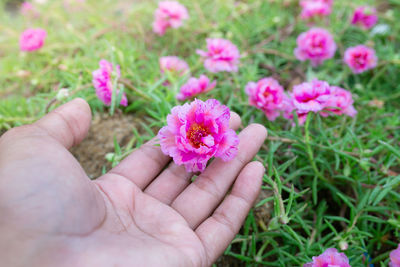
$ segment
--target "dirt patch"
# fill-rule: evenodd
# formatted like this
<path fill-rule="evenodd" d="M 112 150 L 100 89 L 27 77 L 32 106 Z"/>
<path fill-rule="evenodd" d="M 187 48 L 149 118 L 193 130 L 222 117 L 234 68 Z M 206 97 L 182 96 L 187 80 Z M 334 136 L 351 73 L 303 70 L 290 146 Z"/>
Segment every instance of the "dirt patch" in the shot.
<path fill-rule="evenodd" d="M 96 178 L 102 174 L 102 170 L 104 166 L 109 170 L 111 165 L 105 158 L 106 153 L 114 152 L 114 136 L 121 147 L 123 147 L 128 143 L 133 136 L 132 128 L 138 128 L 139 123 L 133 116 L 125 114 L 116 114 L 112 117 L 106 114 L 101 115 L 95 115 L 92 121 L 91 127 L 88 135 L 81 144 L 71 149 L 72 154 L 77 158 L 90 178 Z M 138 129 L 139 132 L 142 132 Z"/>

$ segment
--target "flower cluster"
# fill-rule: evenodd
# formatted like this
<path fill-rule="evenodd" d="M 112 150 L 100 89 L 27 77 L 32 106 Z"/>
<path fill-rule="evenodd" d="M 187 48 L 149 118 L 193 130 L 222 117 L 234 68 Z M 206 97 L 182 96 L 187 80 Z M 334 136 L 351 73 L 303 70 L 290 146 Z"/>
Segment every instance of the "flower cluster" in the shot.
<path fill-rule="evenodd" d="M 248 83 L 245 90 L 249 97 L 249 101 L 250 105 L 254 106 L 264 111 L 268 119 L 272 121 L 282 113 L 284 118 L 293 120 L 293 110 L 298 115 L 299 124 L 304 124 L 309 112 L 320 113 L 320 115 L 325 117 L 331 115 L 347 115 L 353 117 L 358 113 L 353 106 L 354 101 L 350 92 L 342 88 L 335 86 L 331 86 L 325 81 L 314 80 L 311 82 L 306 82 L 298 85 L 293 88 L 293 92 L 289 94 L 285 94 L 283 89 L 276 80 L 269 78 L 264 78 L 256 83 L 252 82 Z"/>
<path fill-rule="evenodd" d="M 239 139 L 235 132 L 229 128 L 230 111 L 228 107 L 221 105 L 216 99 L 210 99 L 204 102 L 197 99 L 190 103 L 187 103 L 182 106 L 177 106 L 173 108 L 167 118 L 167 126 L 165 126 L 159 131 L 158 135 L 163 153 L 172 157 L 174 161 L 177 165 L 184 165 L 188 172 L 195 172 L 204 170 L 208 161 L 213 157 L 219 157 L 224 161 L 228 161 L 234 158 L 238 149 Z"/>
<path fill-rule="evenodd" d="M 302 9 L 302 11 L 300 15 L 301 19 L 310 19 L 310 18 L 326 16 L 330 14 L 331 14 L 332 8 L 333 0 L 303 0 L 299 2 Z"/>
<path fill-rule="evenodd" d="M 366 46 L 362 45 L 358 45 L 358 46 L 348 48 L 345 52 L 344 59 L 345 62 L 355 74 L 358 74 L 374 68 L 376 67 L 377 63 L 377 58 L 375 52 L 375 50 Z"/>
<path fill-rule="evenodd" d="M 354 12 L 351 22 L 354 25 L 358 25 L 365 29 L 369 29 L 373 27 L 377 22 L 378 21 L 377 12 L 375 8 L 364 6 L 359 6 Z"/>
<path fill-rule="evenodd" d="M 320 28 L 313 28 L 299 35 L 297 39 L 297 46 L 294 51 L 296 58 L 301 61 L 310 60 L 312 65 L 315 67 L 323 63 L 324 61 L 333 57 L 337 47 L 332 35 L 327 30 Z M 377 66 L 377 58 L 374 50 L 363 45 L 359 45 L 347 49 L 344 56 L 345 63 L 352 69 L 353 73 L 358 74 L 373 68 Z M 331 11 L 333 0 L 301 0 L 300 4 L 302 8 L 301 18 L 306 19 L 321 16 L 329 15 Z M 355 25 L 359 25 L 365 29 L 369 29 L 375 25 L 378 19 L 376 9 L 372 8 L 372 7 L 360 6 L 355 11 L 350 22 Z"/>
<path fill-rule="evenodd" d="M 40 49 L 44 44 L 47 33 L 45 30 L 40 28 L 35 28 L 37 29 L 28 29 L 23 32 L 20 37 L 20 50 L 22 51 L 26 51 L 31 52 Z"/>
<path fill-rule="evenodd" d="M 213 89 L 216 85 L 216 81 L 210 82 L 209 78 L 204 75 L 202 75 L 198 78 L 192 77 L 180 88 L 180 92 L 179 93 L 176 97 L 178 98 L 177 99 L 182 101 L 188 99 L 189 99 L 199 94 L 207 92 Z"/>
<path fill-rule="evenodd" d="M 114 80 L 118 80 L 120 76 L 120 67 L 117 65 L 115 68 L 109 61 L 102 59 L 99 63 L 100 68 L 92 72 L 93 80 L 93 84 L 95 88 L 97 97 L 107 106 L 111 105 L 113 90 L 115 90 L 114 85 Z M 125 93 L 123 93 L 121 98 L 120 105 L 127 106 L 128 102 Z M 119 93 L 119 90 L 117 90 L 114 96 L 118 97 Z"/>
<path fill-rule="evenodd" d="M 163 1 L 159 3 L 158 8 L 154 14 L 153 31 L 160 35 L 164 35 L 168 28 L 178 28 L 182 26 L 184 20 L 188 19 L 189 17 L 187 9 L 179 3 L 174 1 Z"/>
<path fill-rule="evenodd" d="M 240 53 L 236 46 L 228 40 L 219 38 L 210 38 L 206 40 L 207 44 L 207 51 L 197 50 L 197 53 L 204 58 L 204 67 L 209 71 L 214 73 L 223 71 L 230 72 L 238 72 L 238 65 L 240 57 Z"/>
<path fill-rule="evenodd" d="M 351 267 L 349 263 L 349 261 L 347 257 L 344 253 L 340 253 L 334 248 L 329 248 L 325 250 L 325 252 L 318 256 L 312 258 L 312 262 L 307 263 L 302 266 L 305 267 L 330 267 L 328 266 L 335 267 Z"/>
<path fill-rule="evenodd" d="M 322 63 L 324 60 L 332 58 L 334 55 L 337 47 L 333 38 L 331 34 L 327 30 L 320 28 L 313 28 L 299 35 L 297 39 L 297 47 L 294 51 L 295 56 L 301 61 L 310 60 L 313 66 L 316 66 Z"/>

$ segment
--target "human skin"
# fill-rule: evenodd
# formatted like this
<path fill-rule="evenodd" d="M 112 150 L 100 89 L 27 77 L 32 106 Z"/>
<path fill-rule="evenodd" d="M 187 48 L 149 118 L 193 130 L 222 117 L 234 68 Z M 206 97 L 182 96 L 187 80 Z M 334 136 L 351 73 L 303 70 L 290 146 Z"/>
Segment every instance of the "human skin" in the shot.
<path fill-rule="evenodd" d="M 232 161 L 224 162 L 216 158 L 194 182 L 190 182 L 192 175 L 185 172 L 184 167 L 175 165 L 160 149 L 153 140 L 141 146 L 108 173 L 95 180 L 90 180 L 68 149 L 82 141 L 89 130 L 91 118 L 90 108 L 84 100 L 76 99 L 54 110 L 34 124 L 11 129 L 0 138 L 0 257 L 2 266 L 72 266 L 76 267 L 91 266 L 210 266 L 223 252 L 237 233 L 260 190 L 264 168 L 260 162 L 251 162 L 267 136 L 267 131 L 263 126 L 255 124 L 249 125 L 239 134 L 240 142 L 238 154 Z M 231 128 L 236 129 L 240 126 L 240 117 L 233 113 L 230 122 Z"/>

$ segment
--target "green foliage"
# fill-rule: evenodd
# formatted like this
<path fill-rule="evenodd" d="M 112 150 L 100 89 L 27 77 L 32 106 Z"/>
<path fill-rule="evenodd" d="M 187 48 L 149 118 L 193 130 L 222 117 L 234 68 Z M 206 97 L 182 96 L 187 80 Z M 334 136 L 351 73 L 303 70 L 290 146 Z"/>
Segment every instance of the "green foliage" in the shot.
<path fill-rule="evenodd" d="M 125 148 L 114 142 L 116 152 L 106 157 L 114 166 L 135 148 L 156 134 L 157 129 L 163 126 L 170 109 L 180 103 L 174 98 L 184 79 L 174 81 L 170 87 L 163 86 L 164 81 L 159 72 L 158 57 L 168 55 L 176 55 L 186 60 L 191 67 L 192 74 L 196 76 L 206 72 L 194 50 L 205 47 L 205 38 L 218 36 L 230 39 L 238 46 L 242 54 L 240 70 L 237 74 L 207 74 L 218 81 L 217 88 L 199 99 L 216 98 L 242 116 L 243 126 L 256 121 L 269 129 L 269 139 L 257 156 L 268 168 L 264 177 L 263 196 L 247 218 L 243 228 L 225 253 L 241 261 L 247 266 L 300 266 L 329 247 L 341 248 L 339 244 L 349 244 L 346 253 L 353 267 L 367 266 L 366 258 L 377 266 L 387 266 L 389 252 L 395 248 L 400 239 L 400 74 L 400 24 L 396 23 L 400 13 L 400 1 L 378 1 L 380 22 L 390 27 L 388 32 L 372 34 L 349 25 L 349 17 L 354 7 L 367 2 L 336 0 L 334 11 L 330 18 L 316 24 L 331 30 L 340 49 L 334 58 L 315 69 L 293 58 L 296 36 L 309 27 L 295 16 L 299 13 L 297 0 L 249 0 L 245 1 L 221 0 L 179 1 L 189 8 L 190 19 L 182 28 L 168 31 L 164 37 L 157 37 L 151 30 L 155 1 L 88 1 L 81 10 L 72 11 L 65 8 L 60 1 L 52 1 L 40 8 L 41 18 L 29 20 L 15 13 L 0 10 L 0 129 L 4 130 L 34 121 L 58 105 L 76 97 L 84 97 L 95 112 L 114 112 L 116 100 L 110 111 L 97 99 L 91 84 L 91 72 L 98 68 L 99 59 L 112 60 L 121 66 L 124 88 L 129 100 L 129 106 L 122 111 L 143 118 L 142 128 L 148 133 L 142 136 L 134 129 L 132 139 Z M 269 122 L 262 112 L 248 105 L 244 89 L 247 82 L 271 75 L 278 77 L 288 91 L 296 83 L 315 77 L 350 90 L 353 94 L 358 115 L 354 118 L 312 116 L 303 128 L 281 118 L 274 122 Z M 364 42 L 374 47 L 379 58 L 378 68 L 360 75 L 353 75 L 342 62 L 344 48 Z M 19 34 L 28 26 L 43 27 L 48 31 L 46 46 L 34 53 L 20 53 L 18 46 Z M 69 88 L 70 96 L 60 101 L 54 99 L 59 88 Z M 380 100 L 384 106 L 376 105 Z"/>

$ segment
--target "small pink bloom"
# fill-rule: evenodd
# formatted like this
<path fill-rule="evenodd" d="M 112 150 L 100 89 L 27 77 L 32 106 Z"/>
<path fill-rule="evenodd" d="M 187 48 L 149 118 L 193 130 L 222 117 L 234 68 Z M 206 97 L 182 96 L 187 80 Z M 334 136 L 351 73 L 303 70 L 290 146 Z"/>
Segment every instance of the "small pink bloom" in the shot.
<path fill-rule="evenodd" d="M 102 59 L 99 63 L 100 68 L 92 72 L 93 80 L 93 84 L 96 90 L 96 94 L 101 101 L 106 105 L 109 106 L 112 100 L 113 84 L 115 79 L 119 79 L 120 75 L 120 66 L 118 65 L 114 68 L 113 64 L 106 60 Z M 127 106 L 128 102 L 125 93 L 123 93 L 120 103 L 123 106 Z M 117 98 L 119 94 L 119 90 L 117 90 L 115 96 Z M 117 76 L 113 78 L 113 74 Z"/>
<path fill-rule="evenodd" d="M 216 80 L 211 83 L 208 77 L 204 75 L 202 75 L 198 78 L 191 77 L 180 89 L 180 91 L 177 96 L 177 99 L 182 101 L 193 97 L 199 94 L 207 92 L 213 89 L 216 85 Z"/>
<path fill-rule="evenodd" d="M 20 11 L 23 16 L 30 17 L 36 17 L 40 14 L 39 13 L 33 4 L 29 2 L 26 1 L 21 4 Z"/>
<path fill-rule="evenodd" d="M 365 6 L 360 6 L 355 10 L 352 18 L 351 23 L 355 25 L 359 25 L 364 28 L 366 29 L 370 29 L 371 28 L 377 23 L 378 19 L 377 12 L 375 8 L 373 8 Z"/>
<path fill-rule="evenodd" d="M 268 120 L 273 121 L 278 117 L 283 106 L 283 100 L 285 96 L 283 88 L 275 79 L 271 78 L 265 78 L 260 80 L 256 83 L 254 82 L 250 82 L 247 84 L 245 89 L 246 93 L 249 97 L 249 104 L 263 110 Z"/>
<path fill-rule="evenodd" d="M 172 157 L 174 161 L 177 165 L 184 165 L 188 172 L 195 172 L 204 170 L 208 161 L 213 157 L 218 157 L 227 162 L 236 156 L 238 149 L 239 139 L 235 132 L 229 128 L 230 111 L 228 107 L 221 105 L 216 99 L 210 99 L 204 102 L 197 99 L 190 103 L 175 107 L 171 110 L 171 114 L 167 116 L 167 125 L 159 131 L 158 136 L 163 153 Z"/>
<path fill-rule="evenodd" d="M 327 248 L 324 253 L 316 257 L 314 255 L 313 260 L 314 261 L 304 264 L 303 267 L 351 267 L 349 263 L 349 261 L 347 257 L 344 253 L 340 253 L 334 248 Z"/>
<path fill-rule="evenodd" d="M 302 8 L 301 16 L 300 14 L 301 19 L 308 19 L 319 16 L 320 17 L 329 15 L 331 13 L 332 5 L 332 1 L 316 0 L 303 0 L 299 3 Z"/>
<path fill-rule="evenodd" d="M 161 57 L 159 60 L 160 69 L 162 73 L 168 72 L 173 75 L 182 76 L 188 74 L 190 72 L 188 64 L 183 60 L 175 56 L 164 56 L 166 57 Z"/>
<path fill-rule="evenodd" d="M 342 88 L 335 86 L 331 86 L 331 93 L 325 104 L 325 106 L 324 110 L 327 111 L 331 112 L 337 115 L 341 115 L 343 114 L 347 115 L 351 117 L 354 117 L 357 113 L 353 105 L 354 101 L 352 98 L 352 94 L 348 91 Z M 324 114 L 329 116 L 329 113 Z M 323 114 L 321 113 L 321 115 L 325 115 Z"/>
<path fill-rule="evenodd" d="M 348 48 L 345 52 L 344 59 L 345 63 L 350 67 L 353 72 L 353 73 L 358 74 L 374 68 L 376 67 L 378 59 L 377 58 L 375 52 L 375 50 L 366 46 L 362 45 L 358 45 L 358 46 Z"/>
<path fill-rule="evenodd" d="M 391 250 L 390 257 L 390 261 L 389 266 L 392 267 L 400 267 L 400 243 L 397 248 L 398 249 L 396 249 L 392 251 Z"/>
<path fill-rule="evenodd" d="M 230 72 L 237 72 L 240 57 L 240 53 L 236 46 L 228 40 L 224 39 L 216 38 L 210 38 L 206 40 L 207 46 L 208 51 L 197 50 L 196 52 L 205 59 L 204 66 L 206 69 L 213 73 L 225 71 Z"/>
<path fill-rule="evenodd" d="M 29 52 L 37 50 L 41 48 L 44 44 L 45 39 L 47 35 L 46 31 L 42 29 L 38 28 L 36 29 L 28 29 L 23 32 L 20 37 L 20 50 L 23 51 L 27 51 Z"/>
<path fill-rule="evenodd" d="M 311 112 L 318 112 L 324 109 L 327 101 L 330 96 L 331 92 L 331 88 L 327 82 L 318 80 L 314 80 L 311 82 L 307 82 L 294 86 L 292 94 L 293 104 L 296 110 L 302 113 Z"/>
<path fill-rule="evenodd" d="M 322 63 L 324 60 L 332 58 L 334 56 L 336 49 L 336 45 L 332 36 L 327 30 L 320 28 L 313 28 L 299 35 L 297 39 L 297 47 L 294 51 L 295 56 L 301 61 L 310 60 L 313 66 L 316 66 Z"/>
<path fill-rule="evenodd" d="M 291 96 L 287 96 L 285 93 L 282 103 L 282 105 L 283 117 L 289 120 L 294 120 L 294 115 L 293 111 L 295 111 L 297 115 L 299 125 L 303 125 L 305 122 L 307 118 L 308 112 L 304 112 L 304 111 L 301 112 L 297 110 L 296 109 L 293 103 L 293 99 Z"/>
<path fill-rule="evenodd" d="M 153 31 L 160 35 L 164 35 L 165 31 L 169 28 L 178 28 L 182 25 L 183 21 L 189 18 L 188 12 L 186 8 L 178 2 L 172 1 L 163 1 L 159 3 L 158 8 L 155 12 L 154 17 L 155 19 L 153 23 Z"/>

